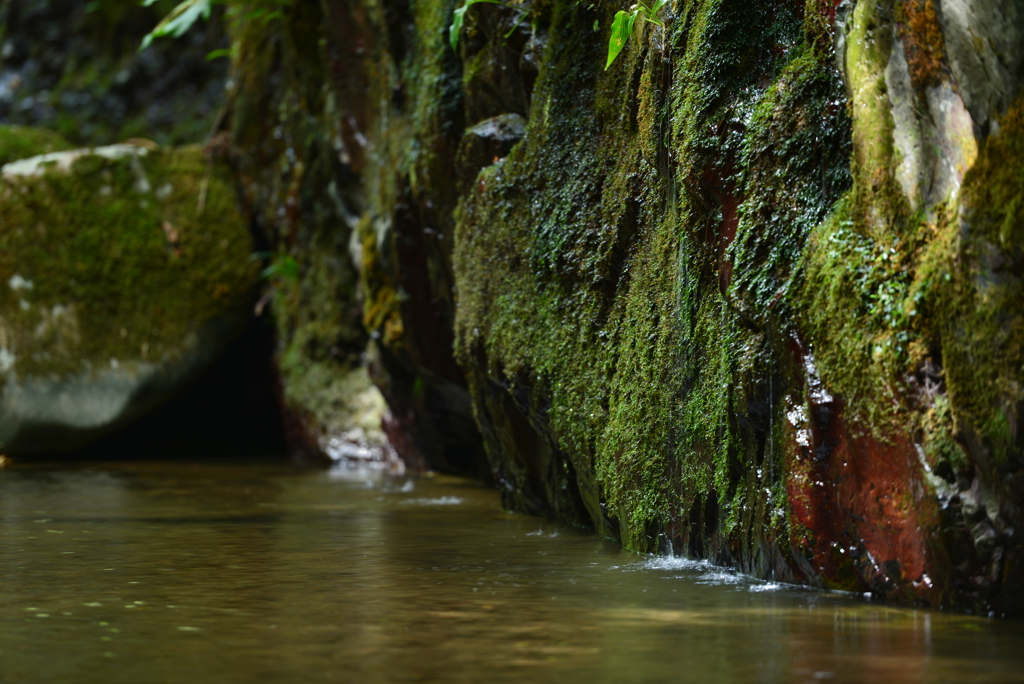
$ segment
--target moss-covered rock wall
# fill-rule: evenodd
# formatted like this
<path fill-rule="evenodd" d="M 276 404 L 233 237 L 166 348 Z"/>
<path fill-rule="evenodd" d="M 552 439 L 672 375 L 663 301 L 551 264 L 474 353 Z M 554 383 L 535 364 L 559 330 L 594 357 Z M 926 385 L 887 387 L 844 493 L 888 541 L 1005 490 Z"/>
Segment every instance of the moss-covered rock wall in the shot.
<path fill-rule="evenodd" d="M 786 399 L 801 382 L 802 368 L 789 349 L 796 335 L 790 313 L 801 253 L 809 233 L 849 186 L 849 120 L 827 37 L 816 33 L 820 22 L 804 21 L 804 8 L 711 3 L 674 7 L 665 30 L 650 25 L 611 69 L 603 71 L 604 42 L 589 34 L 610 23 L 611 14 L 569 3 L 549 8 L 550 29 L 525 140 L 508 158 L 489 167 L 460 206 L 456 247 L 459 357 L 470 369 L 479 418 L 499 435 L 530 434 L 544 449 L 497 440 L 490 449 L 511 505 L 593 523 L 635 550 L 681 552 L 712 557 L 759 574 L 793 578 L 788 546 L 785 425 Z"/>
<path fill-rule="evenodd" d="M 250 188 L 276 197 L 261 214 L 279 261 L 293 264 L 293 301 L 275 303 L 287 346 L 302 341 L 300 357 L 321 354 L 337 331 L 362 327 L 371 341 L 369 366 L 390 407 L 391 439 L 412 463 L 472 471 L 481 439 L 492 475 L 509 507 L 594 527 L 632 549 L 704 556 L 765 577 L 970 609 L 1020 612 L 1023 451 L 1020 256 L 1022 18 L 1020 0 L 860 0 L 856 3 L 678 0 L 661 11 L 664 27 L 642 23 L 616 62 L 604 69 L 615 5 L 557 0 L 472 6 L 454 51 L 447 34 L 456 5 L 448 0 L 325 0 L 295 4 L 281 19 L 236 35 L 238 88 L 233 117 L 234 141 L 252 158 Z M 339 322 L 320 338 L 309 331 L 320 301 Z"/>
<path fill-rule="evenodd" d="M 278 360 L 294 445 L 314 453 L 324 441 L 345 431 L 344 406 L 352 392 L 351 374 L 368 371 L 389 405 L 382 422 L 390 444 L 411 467 L 488 474 L 464 377 L 452 354 L 454 305 L 450 258 L 456 190 L 449 173 L 461 133 L 459 63 L 446 47 L 443 33 L 451 8 L 422 8 L 418 19 L 408 7 L 334 2 L 296 3 L 282 19 L 242 21 L 235 26 L 235 88 L 230 92 L 231 144 L 236 149 L 249 209 L 271 247 L 273 305 L 279 336 Z M 414 21 L 433 21 L 430 31 L 413 32 Z"/>

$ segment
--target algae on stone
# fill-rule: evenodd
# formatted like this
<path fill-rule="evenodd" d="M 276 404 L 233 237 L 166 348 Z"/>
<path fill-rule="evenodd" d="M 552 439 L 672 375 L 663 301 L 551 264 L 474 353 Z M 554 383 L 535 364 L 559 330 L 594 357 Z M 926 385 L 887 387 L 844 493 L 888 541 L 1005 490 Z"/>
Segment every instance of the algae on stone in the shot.
<path fill-rule="evenodd" d="M 772 365 L 773 340 L 750 329 L 743 313 L 757 309 L 759 318 L 793 276 L 805 235 L 845 187 L 844 109 L 827 105 L 838 96 L 824 56 L 802 42 L 798 21 L 782 11 L 771 20 L 771 34 L 754 28 L 765 8 L 703 2 L 682 8 L 665 39 L 653 31 L 641 53 L 633 52 L 605 76 L 578 47 L 581 42 L 596 54 L 603 46 L 576 34 L 594 22 L 584 8 L 557 5 L 525 140 L 505 161 L 485 170 L 461 206 L 456 244 L 458 355 L 470 373 L 482 424 L 500 409 L 489 388 L 497 382 L 515 397 L 530 426 L 557 444 L 564 462 L 554 482 L 539 485 L 521 456 L 488 442 L 497 471 L 507 471 L 509 504 L 580 520 L 582 515 L 635 550 L 672 547 L 734 560 L 749 568 L 775 565 L 738 546 L 731 552 L 717 530 L 721 516 L 739 531 L 781 526 L 778 503 L 758 512 L 760 523 L 737 513 L 750 508 L 744 494 L 769 427 L 769 410 L 781 421 L 782 381 L 758 426 L 733 418 L 747 403 L 770 403 L 769 377 L 784 372 L 786 359 Z M 804 156 L 773 154 L 773 136 L 785 131 Z M 764 468 L 767 486 L 784 498 L 783 466 Z M 772 183 L 786 176 L 808 200 Z M 719 273 L 735 265 L 739 286 Z M 622 70 L 639 72 L 627 91 Z M 781 250 L 766 257 L 758 252 L 765 244 Z M 765 78 L 778 79 L 770 89 L 757 84 Z M 732 240 L 741 215 L 740 239 Z M 801 145 L 801 135 L 818 146 Z"/>
<path fill-rule="evenodd" d="M 854 117 L 854 186 L 832 216 L 813 231 L 804 260 L 805 274 L 795 305 L 799 324 L 813 350 L 823 383 L 842 398 L 844 415 L 862 433 L 902 451 L 916 450 L 920 464 L 907 475 L 931 489 L 914 504 L 923 511 L 942 509 L 942 518 L 925 537 L 932 577 L 918 595 L 962 605 L 1012 607 L 1020 600 L 1012 590 L 1020 548 L 1011 531 L 1020 523 L 1021 470 L 1010 455 L 1021 453 L 1016 430 L 1022 377 L 1019 332 L 1021 320 L 1019 284 L 1014 269 L 1019 250 L 998 234 L 1017 230 L 1015 195 L 1020 195 L 1019 105 L 1007 111 L 980 104 L 977 95 L 1004 103 L 1011 79 L 997 70 L 952 84 L 952 73 L 966 73 L 957 59 L 963 26 L 950 28 L 949 21 L 973 23 L 977 36 L 987 35 L 992 27 L 983 25 L 984 2 L 968 18 L 954 2 L 941 31 L 927 4 L 897 5 L 881 1 L 858 3 L 844 29 L 845 49 L 840 52 Z M 944 62 L 952 39 L 952 65 Z"/>
<path fill-rule="evenodd" d="M 230 94 L 230 145 L 238 151 L 238 167 L 250 216 L 268 246 L 268 310 L 273 317 L 277 339 L 275 358 L 290 448 L 294 456 L 319 461 L 365 450 L 386 461 L 392 453 L 380 425 L 388 412 L 380 393 L 372 384 L 366 368 L 368 335 L 365 329 L 359 287 L 362 248 L 355 228 L 366 203 L 361 180 L 353 170 L 363 168 L 363 116 L 353 111 L 348 84 L 333 81 L 323 66 L 334 43 L 328 16 L 318 4 L 295 2 L 281 17 L 268 22 L 242 19 L 233 26 L 235 87 Z M 358 80 L 360 72 L 354 68 L 345 77 Z"/>

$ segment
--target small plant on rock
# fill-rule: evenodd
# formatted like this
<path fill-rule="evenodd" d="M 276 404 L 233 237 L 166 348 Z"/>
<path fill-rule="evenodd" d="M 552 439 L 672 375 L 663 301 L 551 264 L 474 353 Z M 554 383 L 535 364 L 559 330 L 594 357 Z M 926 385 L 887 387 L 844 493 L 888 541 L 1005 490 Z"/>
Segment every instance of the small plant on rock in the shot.
<path fill-rule="evenodd" d="M 466 0 L 465 4 L 460 8 L 454 11 L 451 24 L 449 28 L 449 41 L 453 51 L 457 52 L 459 38 L 464 22 L 466 13 L 472 5 L 482 3 L 497 4 L 502 6 L 516 8 L 523 10 L 518 19 L 510 30 L 503 36 L 507 39 L 518 27 L 525 17 L 529 14 L 529 10 L 524 10 L 516 4 L 511 2 L 506 2 L 502 0 Z"/>
<path fill-rule="evenodd" d="M 228 4 L 228 15 L 237 20 L 261 20 L 265 22 L 284 16 L 284 9 L 291 0 L 183 0 L 144 37 L 139 50 L 143 50 L 149 46 L 155 38 L 164 37 L 180 38 L 201 18 L 208 22 L 214 4 Z M 211 53 L 208 58 L 227 56 L 228 50 L 218 50 Z M 142 6 L 152 6 L 159 0 L 142 0 Z"/>
<path fill-rule="evenodd" d="M 629 11 L 618 11 L 615 16 L 612 27 L 605 70 L 609 68 L 624 48 L 629 37 L 639 32 L 646 21 L 664 28 L 664 24 L 658 19 L 657 14 L 667 4 L 668 0 L 654 0 L 653 5 L 648 5 L 643 0 L 631 6 Z"/>

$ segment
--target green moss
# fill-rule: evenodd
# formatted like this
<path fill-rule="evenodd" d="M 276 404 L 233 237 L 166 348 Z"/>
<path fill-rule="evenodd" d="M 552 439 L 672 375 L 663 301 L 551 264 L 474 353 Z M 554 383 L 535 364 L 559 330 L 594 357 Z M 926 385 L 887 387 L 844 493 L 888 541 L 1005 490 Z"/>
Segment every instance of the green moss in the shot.
<path fill-rule="evenodd" d="M 186 338 L 207 321 L 243 307 L 252 293 L 257 267 L 248 260 L 251 249 L 249 232 L 237 211 L 227 169 L 218 163 L 209 163 L 199 148 L 150 152 L 145 157 L 110 160 L 95 156 L 80 157 L 68 173 L 52 169 L 39 178 L 4 177 L 0 206 L 0 272 L 31 281 L 31 289 L 0 286 L 0 319 L 8 337 L 2 345 L 18 357 L 13 371 L 23 376 L 67 373 L 107 366 L 111 361 L 156 360 L 174 356 L 186 342 Z"/>
<path fill-rule="evenodd" d="M 458 292 L 456 355 L 468 370 L 479 410 L 489 415 L 495 383 L 548 408 L 542 416 L 521 405 L 532 425 L 547 425 L 579 478 L 581 495 L 595 525 L 637 550 L 657 550 L 662 532 L 694 553 L 734 559 L 749 568 L 764 567 L 769 540 L 785 534 L 785 465 L 781 447 L 784 375 L 790 361 L 783 332 L 753 330 L 738 308 L 760 309 L 791 281 L 807 234 L 848 184 L 845 111 L 828 56 L 804 41 L 794 15 L 736 3 L 711 2 L 685 4 L 667 32 L 652 30 L 606 73 L 600 72 L 603 44 L 581 36 L 595 21 L 585 7 L 555 6 L 545 64 L 535 91 L 526 140 L 505 160 L 485 169 L 457 213 L 455 269 Z M 492 462 L 517 488 L 507 502 L 523 508 L 529 495 L 542 496 L 503 443 L 490 443 Z M 742 217 L 733 249 L 726 212 Z M 815 141 L 802 155 L 774 148 L 787 136 L 795 150 Z M 767 419 L 757 424 L 736 417 L 759 411 Z M 729 289 L 728 261 L 735 260 L 735 285 Z M 565 510 L 554 493 L 548 511 Z"/>
<path fill-rule="evenodd" d="M 18 160 L 44 154 L 72 149 L 73 145 L 61 137 L 58 133 L 45 129 L 8 125 L 0 127 L 0 166 Z"/>
<path fill-rule="evenodd" d="M 347 376 L 351 368 L 357 365 L 365 345 L 365 333 L 359 325 L 358 307 L 353 296 L 356 286 L 356 275 L 347 257 L 345 244 L 338 244 L 347 237 L 344 233 L 318 232 L 310 237 L 300 258 L 301 275 L 291 278 L 275 278 L 272 282 L 275 291 L 274 308 L 279 335 L 281 371 L 287 380 L 286 391 L 308 402 L 320 401 L 315 395 L 293 389 L 292 384 L 308 388 L 312 381 L 308 376 L 314 367 L 335 367 L 340 379 Z"/>
<path fill-rule="evenodd" d="M 908 350 L 917 337 L 914 330 L 908 327 L 917 310 L 906 308 L 912 275 L 903 246 L 894 240 L 876 241 L 859 230 L 851 216 L 851 202 L 848 198 L 830 219 L 814 231 L 808 246 L 806 268 L 799 306 L 801 328 L 812 342 L 817 367 L 828 387 L 846 400 L 852 415 L 880 428 L 893 425 L 893 413 L 901 398 L 899 380 L 909 361 Z"/>
<path fill-rule="evenodd" d="M 326 65 L 338 58 L 330 39 L 331 23 L 320 4 L 297 0 L 282 8 L 283 16 L 269 21 L 242 18 L 232 24 L 235 90 L 231 91 L 233 144 L 242 152 L 238 165 L 253 218 L 269 241 L 275 262 L 295 264 L 288 272 L 273 276 L 267 285 L 274 291 L 271 310 L 277 333 L 277 362 L 285 405 L 303 426 L 304 437 L 314 442 L 358 427 L 375 442 L 380 441 L 381 400 L 361 365 L 367 342 L 359 293 L 359 271 L 350 253 L 355 221 L 363 209 L 362 189 L 352 179 L 352 168 L 364 163 L 352 127 L 363 137 L 362 120 L 339 112 L 349 93 L 338 87 Z M 368 289 L 362 303 L 372 312 L 376 291 Z M 357 117 L 362 107 L 352 105 Z"/>
<path fill-rule="evenodd" d="M 366 329 L 380 332 L 383 344 L 391 349 L 400 349 L 403 345 L 404 329 L 398 297 L 388 273 L 384 269 L 384 261 L 379 253 L 376 234 L 369 228 L 369 222 L 364 220 L 360 228 L 362 248 L 363 306 L 363 324 Z"/>
<path fill-rule="evenodd" d="M 932 469 L 946 480 L 953 481 L 955 475 L 964 472 L 969 464 L 967 455 L 962 447 L 955 439 L 956 429 L 949 400 L 946 396 L 937 396 L 932 407 L 926 411 L 922 419 L 923 447 Z"/>
<path fill-rule="evenodd" d="M 963 458 L 949 436 L 965 428 L 983 437 L 997 455 L 1004 457 L 1015 447 L 1011 419 L 1022 396 L 1020 371 L 1024 358 L 1020 283 L 1012 267 L 1000 266 L 1019 260 L 1019 228 L 1024 221 L 1019 174 L 1022 150 L 1020 105 L 1006 116 L 1006 127 L 987 142 L 977 162 L 965 175 L 961 200 L 967 209 L 967 231 L 962 228 L 957 197 L 915 215 L 895 182 L 893 171 L 899 160 L 892 144 L 892 122 L 885 90 L 884 69 L 890 48 L 883 31 L 867 36 L 880 11 L 878 3 L 858 3 L 848 41 L 847 65 L 854 107 L 854 187 L 832 217 L 813 231 L 805 257 L 805 277 L 795 304 L 801 327 L 811 342 L 823 381 L 844 399 L 850 416 L 879 435 L 924 428 L 924 441 L 935 444 L 936 456 L 956 464 Z M 936 408 L 931 397 L 921 398 L 916 376 L 925 361 L 944 366 L 950 405 Z M 938 60 L 942 45 L 914 48 L 922 59 Z M 934 64 L 920 73 L 914 77 L 923 83 L 934 78 Z M 925 19 L 910 17 L 911 31 Z M 928 14 L 928 4 L 914 8 Z"/>
<path fill-rule="evenodd" d="M 456 203 L 455 184 L 451 182 L 450 174 L 463 121 L 462 102 L 462 69 L 447 43 L 447 32 L 455 0 L 419 0 L 404 7 L 385 8 L 372 4 L 368 9 L 374 13 L 395 13 L 395 17 L 376 16 L 383 26 L 386 20 L 398 25 L 404 21 L 417 28 L 409 37 L 410 45 L 392 44 L 379 52 L 368 79 L 377 96 L 378 110 L 374 112 L 374 138 L 379 146 L 369 168 L 370 211 L 374 218 L 392 217 L 398 205 L 411 201 L 438 221 L 437 230 L 443 234 L 448 232 L 451 211 Z M 428 197 L 432 207 L 423 207 Z"/>
<path fill-rule="evenodd" d="M 745 316 L 763 323 L 770 311 L 788 303 L 797 271 L 793 266 L 800 260 L 809 231 L 824 219 L 851 183 L 849 164 L 851 125 L 842 104 L 841 82 L 828 54 L 809 44 L 784 69 L 753 110 L 744 143 L 742 183 L 746 197 L 740 209 L 736 237 L 729 250 L 735 275 L 729 293 Z M 791 178 L 815 178 L 820 182 L 793 184 Z"/>
<path fill-rule="evenodd" d="M 1000 122 L 1000 132 L 989 137 L 980 151 L 978 160 L 965 176 L 963 190 L 967 228 L 956 268 L 949 268 L 952 275 L 944 318 L 944 345 L 950 398 L 959 423 L 985 437 L 1000 462 L 1017 450 L 1008 416 L 1017 416 L 1019 403 L 1024 399 L 1024 288 L 1020 266 L 1024 261 L 1024 182 L 1019 171 L 1024 165 L 1024 99 L 1020 99 Z"/>
<path fill-rule="evenodd" d="M 683 14 L 674 24 L 679 28 L 672 40 L 674 45 L 685 44 L 685 51 L 677 64 L 672 85 L 673 108 L 672 117 L 675 147 L 683 177 L 696 189 L 701 182 L 691 175 L 710 163 L 718 176 L 724 181 L 740 170 L 729 158 L 738 154 L 742 143 L 741 127 L 724 125 L 732 119 L 743 121 L 762 90 L 759 86 L 765 77 L 771 80 L 801 46 L 801 23 L 788 7 L 772 12 L 766 4 L 713 1 L 684 4 Z M 722 155 L 725 146 L 730 154 Z"/>
<path fill-rule="evenodd" d="M 942 346 L 939 330 L 946 311 L 945 289 L 955 269 L 959 246 L 954 208 L 943 204 L 929 208 L 929 214 L 914 212 L 895 179 L 895 169 L 900 160 L 893 144 L 893 122 L 885 80 L 885 70 L 892 44 L 890 31 L 874 28 L 888 21 L 884 2 L 866 2 L 857 4 L 846 43 L 846 73 L 853 117 L 853 186 L 830 217 L 812 231 L 804 256 L 804 278 L 793 300 L 800 329 L 809 341 L 824 384 L 843 399 L 849 418 L 881 437 L 919 427 L 915 375 L 926 358 L 939 364 Z"/>
<path fill-rule="evenodd" d="M 909 207 L 894 177 L 894 169 L 896 162 L 893 138 L 893 122 L 885 79 L 885 70 L 892 48 L 891 34 L 885 30 L 874 31 L 875 24 L 885 22 L 886 0 L 870 0 L 856 4 L 853 14 L 853 21 L 846 39 L 845 74 L 851 105 L 854 150 L 853 155 L 854 188 L 853 217 L 861 231 L 876 239 L 886 236 L 891 228 L 906 220 Z"/>
<path fill-rule="evenodd" d="M 373 385 L 365 367 L 359 366 L 340 365 L 329 360 L 316 361 L 301 353 L 293 341 L 291 348 L 280 356 L 280 368 L 283 378 L 284 400 L 289 407 L 300 412 L 301 416 L 315 427 L 319 437 L 335 437 L 358 428 L 363 433 L 358 438 L 369 439 L 377 445 L 386 441 L 381 431 L 381 417 L 385 410 L 383 398 Z"/>

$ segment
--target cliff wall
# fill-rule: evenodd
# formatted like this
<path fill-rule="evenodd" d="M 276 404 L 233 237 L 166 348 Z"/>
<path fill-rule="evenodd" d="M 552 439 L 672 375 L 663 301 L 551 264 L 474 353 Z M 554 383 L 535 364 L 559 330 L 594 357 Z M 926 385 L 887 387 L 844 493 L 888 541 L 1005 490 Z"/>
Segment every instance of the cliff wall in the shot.
<path fill-rule="evenodd" d="M 1024 10 L 1019 0 L 860 1 L 677 0 L 660 11 L 661 25 L 638 22 L 620 58 L 604 69 L 616 4 L 543 0 L 470 6 L 454 50 L 449 32 L 455 6 L 450 0 L 325 0 L 293 3 L 280 19 L 241 21 L 235 26 L 231 129 L 253 216 L 265 229 L 280 275 L 274 300 L 284 362 L 302 371 L 282 377 L 286 389 L 326 368 L 322 391 L 295 391 L 296 412 L 322 426 L 331 409 L 315 406 L 345 370 L 367 363 L 390 408 L 384 424 L 395 447 L 410 464 L 471 473 L 484 463 L 510 508 L 594 527 L 632 549 L 707 557 L 763 577 L 982 611 L 1020 612 L 1024 578 L 1018 530 L 1024 529 L 1024 435 L 1019 424 L 1024 396 L 1024 253 L 1024 99 Z"/>

